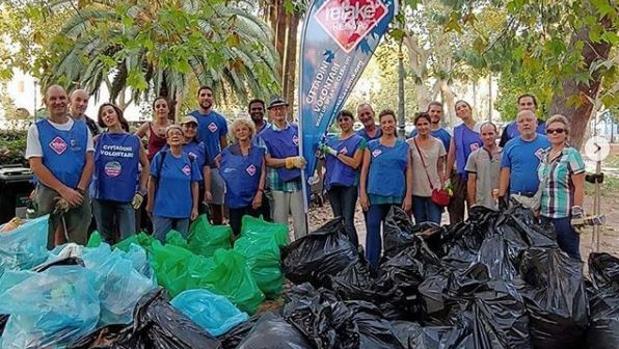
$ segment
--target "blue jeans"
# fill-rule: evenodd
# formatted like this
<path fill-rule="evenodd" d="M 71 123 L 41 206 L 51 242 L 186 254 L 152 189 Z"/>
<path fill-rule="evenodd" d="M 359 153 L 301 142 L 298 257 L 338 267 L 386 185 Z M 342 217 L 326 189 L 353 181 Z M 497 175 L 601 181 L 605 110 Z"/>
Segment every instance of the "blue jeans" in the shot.
<path fill-rule="evenodd" d="M 374 205 L 370 204 L 367 215 L 367 219 L 366 252 L 366 256 L 371 267 L 376 270 L 378 267 L 382 249 L 381 226 L 390 209 L 393 204 L 382 204 Z"/>
<path fill-rule="evenodd" d="M 135 234 L 136 225 L 135 220 L 135 211 L 130 203 L 126 203 L 113 201 L 95 199 L 93 202 L 93 211 L 97 226 L 97 229 L 106 243 L 113 244 L 117 242 L 116 230 L 120 233 L 120 238 L 121 240 Z"/>
<path fill-rule="evenodd" d="M 347 235 L 352 243 L 356 246 L 358 246 L 358 238 L 354 223 L 354 215 L 357 199 L 357 186 L 344 186 L 334 185 L 327 192 L 328 198 L 335 218 L 336 217 L 342 217 Z"/>
<path fill-rule="evenodd" d="M 571 224 L 571 217 L 559 218 L 554 218 L 542 217 L 543 221 L 548 222 L 548 221 L 552 222 L 556 232 L 557 236 L 557 241 L 560 249 L 567 253 L 569 256 L 579 260 L 581 259 L 579 248 L 580 242 L 580 236 L 574 229 Z"/>
<path fill-rule="evenodd" d="M 415 221 L 415 224 L 419 224 L 423 222 L 430 221 L 435 223 L 440 224 L 441 220 L 442 208 L 434 203 L 430 197 L 413 196 L 413 213 Z"/>
<path fill-rule="evenodd" d="M 165 217 L 153 216 L 153 236 L 163 243 L 168 232 L 173 229 L 181 233 L 184 238 L 188 237 L 189 222 L 190 222 L 189 218 L 171 218 Z"/>

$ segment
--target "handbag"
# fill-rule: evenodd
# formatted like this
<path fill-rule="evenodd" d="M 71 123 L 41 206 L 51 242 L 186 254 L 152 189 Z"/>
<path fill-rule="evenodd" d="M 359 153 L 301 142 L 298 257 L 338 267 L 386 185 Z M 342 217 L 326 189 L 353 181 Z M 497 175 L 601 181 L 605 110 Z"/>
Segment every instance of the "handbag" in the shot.
<path fill-rule="evenodd" d="M 432 190 L 431 197 L 432 202 L 439 206 L 444 207 L 448 205 L 450 201 L 451 197 L 446 189 L 440 188 L 434 188 L 434 187 L 428 173 L 426 164 L 425 163 L 424 158 L 417 143 L 416 139 L 413 139 L 416 148 L 420 158 L 426 174 L 431 190 Z"/>

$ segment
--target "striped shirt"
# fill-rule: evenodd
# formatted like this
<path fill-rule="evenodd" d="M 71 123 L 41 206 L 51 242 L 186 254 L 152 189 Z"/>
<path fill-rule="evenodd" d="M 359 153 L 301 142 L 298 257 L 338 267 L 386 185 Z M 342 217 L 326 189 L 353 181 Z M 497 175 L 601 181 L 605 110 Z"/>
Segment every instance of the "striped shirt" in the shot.
<path fill-rule="evenodd" d="M 571 208 L 573 204 L 574 186 L 570 176 L 585 173 L 585 165 L 581 155 L 575 148 L 569 146 L 564 148 L 561 154 L 552 159 L 549 158 L 551 148 L 546 148 L 542 154 L 542 160 L 538 168 L 538 176 L 541 184 L 545 184 L 542 189 L 540 214 L 545 217 L 554 218 L 562 218 L 569 217 Z"/>

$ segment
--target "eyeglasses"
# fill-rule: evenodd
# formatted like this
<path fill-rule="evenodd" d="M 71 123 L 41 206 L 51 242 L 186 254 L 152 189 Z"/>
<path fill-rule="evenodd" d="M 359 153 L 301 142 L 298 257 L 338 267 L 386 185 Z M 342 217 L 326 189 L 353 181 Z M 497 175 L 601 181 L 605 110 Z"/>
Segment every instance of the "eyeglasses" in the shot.
<path fill-rule="evenodd" d="M 548 134 L 563 134 L 566 130 L 562 128 L 558 128 L 556 129 L 547 129 L 546 132 Z"/>

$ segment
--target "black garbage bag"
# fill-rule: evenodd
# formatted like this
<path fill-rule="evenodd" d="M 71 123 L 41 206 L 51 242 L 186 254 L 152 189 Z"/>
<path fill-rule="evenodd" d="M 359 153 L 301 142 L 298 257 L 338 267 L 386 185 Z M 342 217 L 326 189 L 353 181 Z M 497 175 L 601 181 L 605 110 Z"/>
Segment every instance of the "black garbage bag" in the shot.
<path fill-rule="evenodd" d="M 221 349 L 236 349 L 241 342 L 251 331 L 259 319 L 261 315 L 256 314 L 246 321 L 236 326 L 224 334 L 217 337 L 217 338 L 221 343 Z"/>
<path fill-rule="evenodd" d="M 468 323 L 458 323 L 453 326 L 436 326 L 422 327 L 416 335 L 416 336 L 410 339 L 409 348 L 414 349 L 479 349 L 474 347 L 471 325 Z"/>
<path fill-rule="evenodd" d="M 282 263 L 282 269 L 289 280 L 297 284 L 310 281 L 316 287 L 328 286 L 328 276 L 334 276 L 347 267 L 359 261 L 357 249 L 347 238 L 343 223 L 341 218 L 336 218 L 306 236 L 295 241 L 282 249 L 281 259 Z"/>
<path fill-rule="evenodd" d="M 441 227 L 437 224 L 433 222 L 425 222 L 414 225 L 410 219 L 410 216 L 401 208 L 396 206 L 392 206 L 389 211 L 385 219 L 383 226 L 383 256 L 392 257 L 396 255 L 406 248 L 417 244 L 415 236 L 429 237 L 435 235 L 440 236 Z"/>
<path fill-rule="evenodd" d="M 419 323 L 415 322 L 403 321 L 397 320 L 391 322 L 392 331 L 398 339 L 403 348 L 414 349 L 414 341 L 421 331 L 422 327 Z"/>
<path fill-rule="evenodd" d="M 359 256 L 359 262 L 350 265 L 335 275 L 336 276 L 329 276 L 330 284 L 328 288 L 332 290 L 341 298 L 347 300 L 363 300 L 373 302 L 375 299 L 375 290 L 374 285 L 375 279 L 367 262 L 363 256 Z"/>
<path fill-rule="evenodd" d="M 510 242 L 504 237 L 499 235 L 494 235 L 484 240 L 477 255 L 476 262 L 485 265 L 488 269 L 490 279 L 496 279 L 510 281 L 514 279 L 518 273 L 517 268 L 519 260 L 519 252 L 527 247 L 519 244 L 516 241 Z"/>
<path fill-rule="evenodd" d="M 518 204 L 501 213 L 496 221 L 495 228 L 498 233 L 503 236 L 509 241 L 519 245 L 523 242 L 530 247 L 540 247 L 553 248 L 558 247 L 556 240 L 556 235 L 552 224 L 542 225 L 535 216 L 533 211 Z"/>
<path fill-rule="evenodd" d="M 386 349 L 407 349 L 401 343 L 391 323 L 382 317 L 381 311 L 373 304 L 365 301 L 346 301 L 345 303 L 352 313 L 352 320 L 356 327 L 359 335 L 359 349 L 373 349 L 377 348 Z"/>
<path fill-rule="evenodd" d="M 119 349 L 144 348 L 144 345 L 140 343 L 141 339 L 139 335 L 135 336 L 132 336 L 132 326 L 122 325 L 110 325 L 100 329 L 97 329 L 90 334 L 82 338 L 78 341 L 72 344 L 68 349 L 87 349 L 91 348 L 108 349 Z"/>
<path fill-rule="evenodd" d="M 418 291 L 420 295 L 421 311 L 421 319 L 425 324 L 442 325 L 446 323 L 452 306 L 455 302 L 449 296 L 447 290 L 449 278 L 448 275 L 442 274 L 428 276 L 419 286 Z"/>
<path fill-rule="evenodd" d="M 420 303 L 418 289 L 420 284 L 424 281 L 427 276 L 435 274 L 440 269 L 440 259 L 430 251 L 421 238 L 416 236 L 412 238 L 413 243 L 396 255 L 390 258 L 383 258 L 378 269 L 378 274 L 375 285 L 376 293 L 378 297 L 378 304 L 389 304 L 386 308 L 381 307 L 387 318 L 392 319 L 414 319 L 420 309 Z M 391 306 L 401 314 L 396 314 L 392 316 L 390 311 L 385 311 Z"/>
<path fill-rule="evenodd" d="M 593 349 L 602 349 L 619 348 L 619 258 L 606 253 L 591 253 L 588 260 L 589 270 L 594 286 L 589 300 L 590 312 L 590 325 L 587 331 L 586 347 Z"/>
<path fill-rule="evenodd" d="M 531 336 L 534 347 L 547 348 L 581 348 L 583 336 L 588 324 L 588 316 L 589 312 L 585 288 L 580 261 L 573 259 L 557 248 L 529 248 L 523 253 L 519 270 L 522 281 L 515 280 L 515 284 L 524 300 L 529 315 Z"/>
<path fill-rule="evenodd" d="M 356 349 L 359 344 L 359 337 L 352 319 L 353 314 L 349 308 L 338 298 L 334 292 L 323 288 L 316 289 L 308 282 L 294 287 L 285 295 L 286 303 L 282 311 L 282 315 L 288 322 L 292 324 L 312 343 L 315 348 L 324 349 L 329 348 Z"/>
<path fill-rule="evenodd" d="M 219 341 L 206 332 L 183 314 L 179 312 L 170 305 L 165 291 L 161 288 L 150 292 L 140 299 L 134 312 L 133 335 L 138 335 L 141 339 L 140 348 L 159 349 L 172 349 L 211 348 L 215 349 L 220 347 Z"/>
<path fill-rule="evenodd" d="M 619 290 L 619 258 L 613 256 L 607 253 L 591 253 L 588 260 L 589 270 L 594 284 L 597 289 L 611 288 Z"/>
<path fill-rule="evenodd" d="M 280 316 L 272 312 L 268 312 L 259 319 L 249 334 L 243 340 L 237 348 L 240 349 L 313 349 L 313 347 L 302 334 L 292 325 L 287 322 Z M 196 348 L 200 348 L 198 345 Z"/>

